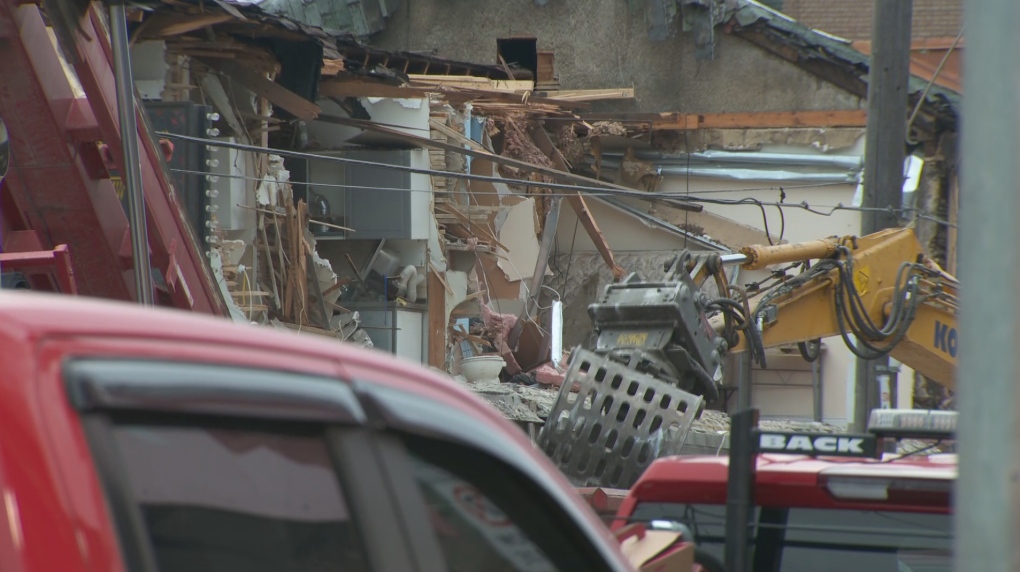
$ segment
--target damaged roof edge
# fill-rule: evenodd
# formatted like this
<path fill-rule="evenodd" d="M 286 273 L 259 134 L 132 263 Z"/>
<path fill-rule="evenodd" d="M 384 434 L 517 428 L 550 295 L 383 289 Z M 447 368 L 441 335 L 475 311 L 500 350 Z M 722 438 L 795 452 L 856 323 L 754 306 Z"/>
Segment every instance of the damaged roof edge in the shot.
<path fill-rule="evenodd" d="M 748 28 L 761 22 L 773 30 L 789 38 L 798 40 L 807 46 L 823 50 L 833 57 L 840 59 L 861 71 L 861 79 L 867 81 L 867 75 L 870 68 L 870 57 L 840 39 L 812 29 L 753 0 L 741 0 L 737 8 L 731 12 L 732 20 L 741 28 Z M 954 114 L 957 114 L 961 101 L 959 93 L 936 84 L 932 86 L 926 99 L 933 104 L 936 99 L 941 99 L 951 107 Z M 918 94 L 924 91 L 929 82 L 917 76 L 910 76 L 909 93 Z"/>

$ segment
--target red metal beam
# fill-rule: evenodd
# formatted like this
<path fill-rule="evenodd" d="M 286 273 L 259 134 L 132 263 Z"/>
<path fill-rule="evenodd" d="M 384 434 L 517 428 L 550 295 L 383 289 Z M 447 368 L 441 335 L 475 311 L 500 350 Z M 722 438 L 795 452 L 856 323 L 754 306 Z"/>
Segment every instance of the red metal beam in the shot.
<path fill-rule="evenodd" d="M 83 295 L 125 300 L 133 299 L 133 278 L 120 250 L 129 227 L 124 210 L 102 165 L 96 145 L 106 143 L 122 173 L 123 161 L 111 51 L 107 34 L 99 21 L 98 7 L 93 3 L 75 31 L 75 45 L 66 47 L 76 54 L 74 68 L 81 88 L 73 88 L 61 64 L 37 7 L 10 0 L 0 1 L 0 110 L 9 130 L 12 150 L 11 167 L 2 187 L 9 196 L 0 198 L 5 210 L 11 202 L 18 213 L 4 213 L 2 222 L 12 221 L 17 229 L 35 229 L 40 235 L 45 249 L 61 243 L 71 245 L 71 257 Z M 139 147 L 152 263 L 165 277 L 173 307 L 225 316 L 226 306 L 198 243 L 186 219 L 170 180 L 161 151 L 150 137 L 143 110 L 139 106 Z"/>
<path fill-rule="evenodd" d="M 0 113 L 6 124 L 11 145 L 11 166 L 3 182 L 3 222 L 14 224 L 17 230 L 35 229 L 45 250 L 60 244 L 73 244 L 72 263 L 79 270 L 78 283 L 84 295 L 123 300 L 131 300 L 131 289 L 119 267 L 115 248 L 128 223 L 110 183 L 94 180 L 85 176 L 74 146 L 69 144 L 66 123 L 75 98 L 36 6 L 28 5 L 20 7 L 13 0 L 3 0 L 0 4 L 0 71 L 4 79 L 0 84 Z"/>
<path fill-rule="evenodd" d="M 44 273 L 51 274 L 56 281 L 58 291 L 65 294 L 77 295 L 78 291 L 71 264 L 71 258 L 66 245 L 60 245 L 53 250 L 24 252 L 8 252 L 0 254 L 0 268 L 22 272 L 27 275 L 32 274 Z"/>
<path fill-rule="evenodd" d="M 202 251 L 172 185 L 162 152 L 150 135 L 144 110 L 139 106 L 137 111 L 139 131 L 135 135 L 139 144 L 142 181 L 145 198 L 151 263 L 164 275 L 174 307 L 218 315 L 227 315 L 225 303 Z M 93 3 L 86 18 L 81 19 L 75 48 L 78 56 L 75 71 L 87 95 L 104 141 L 107 145 L 120 172 L 125 173 L 117 110 L 117 102 L 110 41 L 101 24 L 97 4 Z"/>

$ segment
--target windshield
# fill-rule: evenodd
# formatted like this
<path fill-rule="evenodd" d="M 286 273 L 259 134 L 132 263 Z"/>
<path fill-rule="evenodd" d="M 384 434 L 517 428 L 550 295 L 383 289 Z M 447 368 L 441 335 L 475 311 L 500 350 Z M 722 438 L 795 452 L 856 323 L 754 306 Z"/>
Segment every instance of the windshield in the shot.
<path fill-rule="evenodd" d="M 863 570 L 870 572 L 949 572 L 951 568 L 951 515 L 898 512 L 796 508 L 758 508 L 754 511 L 751 552 L 754 572 L 855 572 Z M 644 503 L 637 506 L 631 521 L 650 523 L 652 528 L 668 528 L 674 523 L 682 523 L 690 529 L 697 545 L 722 560 L 725 538 L 725 506 L 664 503 Z"/>

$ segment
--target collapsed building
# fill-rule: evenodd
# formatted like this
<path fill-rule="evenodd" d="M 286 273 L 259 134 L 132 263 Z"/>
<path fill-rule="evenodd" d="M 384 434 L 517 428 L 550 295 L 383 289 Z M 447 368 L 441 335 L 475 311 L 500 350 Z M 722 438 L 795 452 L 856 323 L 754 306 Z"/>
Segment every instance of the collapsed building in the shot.
<path fill-rule="evenodd" d="M 412 7 L 384 1 L 371 13 L 360 3 L 325 2 L 310 11 L 276 0 L 259 5 L 174 2 L 135 12 L 132 35 L 135 78 L 156 131 L 176 144 L 169 166 L 235 319 L 366 345 L 461 376 L 465 358 L 494 356 L 506 385 L 484 380 L 474 387 L 510 417 L 531 424 L 543 422 L 572 346 L 585 343 L 592 327 L 586 309 L 607 285 L 632 272 L 654 279 L 677 251 L 728 252 L 745 245 L 858 233 L 868 58 L 845 41 L 811 30 L 756 2 L 682 3 L 682 11 L 624 12 L 625 47 L 653 67 L 678 53 L 681 69 L 637 69 L 622 77 L 585 71 L 564 54 L 592 40 L 576 33 L 569 43 L 544 26 L 507 38 L 475 8 L 459 8 L 455 19 L 423 2 Z M 910 136 L 915 143 L 901 216 L 915 221 L 925 245 L 950 272 L 955 267 L 956 158 L 956 94 L 915 80 L 909 91 L 917 111 Z M 816 366 L 776 349 L 768 371 L 755 371 L 744 402 L 756 404 L 767 415 L 844 423 L 846 379 L 834 379 L 851 358 L 834 346 Z M 421 37 L 439 18 L 468 27 L 459 40 L 422 51 Z M 740 383 L 730 378 L 718 407 L 724 410 Z M 762 283 L 770 272 L 733 277 L 742 283 Z M 615 7 L 583 16 L 596 19 L 617 16 Z M 487 63 L 463 61 L 478 53 L 494 53 Z M 411 15 L 422 24 L 401 36 Z M 529 3 L 506 10 L 538 10 Z"/>

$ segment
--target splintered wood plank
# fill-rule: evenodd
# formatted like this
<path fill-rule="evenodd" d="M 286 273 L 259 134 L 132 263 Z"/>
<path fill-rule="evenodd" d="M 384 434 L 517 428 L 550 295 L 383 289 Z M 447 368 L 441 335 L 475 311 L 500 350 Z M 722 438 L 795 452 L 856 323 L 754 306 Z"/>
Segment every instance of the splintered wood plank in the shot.
<path fill-rule="evenodd" d="M 226 74 L 239 83 L 256 94 L 297 117 L 306 121 L 310 121 L 316 118 L 321 111 L 319 106 L 282 86 L 235 62 L 225 61 L 212 58 L 201 58 L 202 62 L 210 67 Z"/>
<path fill-rule="evenodd" d="M 323 97 L 379 97 L 402 98 L 424 98 L 428 90 L 420 88 L 395 86 L 377 82 L 334 80 L 320 81 L 319 88 L 319 94 Z"/>
<path fill-rule="evenodd" d="M 617 279 L 623 276 L 626 271 L 615 262 L 615 257 L 599 226 L 591 213 L 583 196 L 579 192 L 566 195 L 566 199 L 610 270 Z M 565 159 L 553 143 L 543 127 L 536 125 L 530 131 L 532 140 L 553 162 L 556 167 L 564 170 L 568 168 Z"/>
<path fill-rule="evenodd" d="M 453 290 L 442 276 L 438 269 L 429 261 L 429 267 L 431 271 L 439 280 L 447 293 L 449 293 L 452 297 L 454 294 Z"/>
<path fill-rule="evenodd" d="M 198 16 L 185 15 L 155 14 L 150 19 L 145 31 L 147 36 L 161 36 L 166 37 L 180 35 L 234 19 L 231 14 L 209 14 Z"/>
<path fill-rule="evenodd" d="M 445 371 L 447 351 L 447 336 L 446 291 L 438 273 L 432 271 L 428 273 L 426 284 L 427 292 L 428 322 L 427 353 L 429 365 Z"/>
<path fill-rule="evenodd" d="M 279 308 L 281 303 L 273 260 L 273 255 L 270 248 L 264 221 L 265 215 L 262 213 L 258 213 L 260 220 L 258 225 L 263 244 L 264 251 L 269 271 L 273 300 L 274 304 Z"/>
<path fill-rule="evenodd" d="M 617 88 L 615 89 L 600 89 L 560 90 L 544 92 L 536 92 L 536 95 L 548 98 L 553 101 L 574 102 L 592 101 L 613 100 L 627 100 L 635 98 L 635 92 L 634 88 Z"/>

